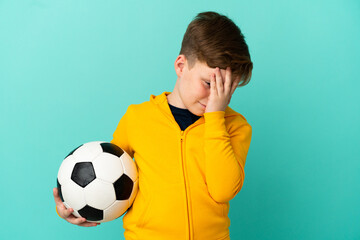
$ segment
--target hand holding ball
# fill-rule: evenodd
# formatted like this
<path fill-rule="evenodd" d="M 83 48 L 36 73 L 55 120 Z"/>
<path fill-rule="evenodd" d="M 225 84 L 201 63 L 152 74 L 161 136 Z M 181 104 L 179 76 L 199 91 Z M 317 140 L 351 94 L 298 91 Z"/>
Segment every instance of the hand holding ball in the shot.
<path fill-rule="evenodd" d="M 123 215 L 132 204 L 136 196 L 138 189 L 138 175 L 136 165 L 132 158 L 118 146 L 112 143 L 96 141 L 83 144 L 71 152 L 63 161 L 59 169 L 57 180 L 57 184 L 59 195 L 64 205 L 75 210 L 71 213 L 77 217 L 82 217 L 86 218 L 88 222 L 107 222 L 115 219 Z"/>

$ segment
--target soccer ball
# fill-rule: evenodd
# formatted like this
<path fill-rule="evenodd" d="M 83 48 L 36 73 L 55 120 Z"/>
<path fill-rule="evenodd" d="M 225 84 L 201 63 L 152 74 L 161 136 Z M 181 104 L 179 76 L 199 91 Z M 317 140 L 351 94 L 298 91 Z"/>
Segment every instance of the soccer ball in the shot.
<path fill-rule="evenodd" d="M 115 144 L 99 141 L 95 141 L 86 143 L 73 150 L 63 161 L 59 169 L 57 177 L 57 187 L 59 191 L 59 195 L 64 204 L 68 208 L 73 208 L 74 210 L 72 214 L 77 217 L 84 217 L 90 222 L 107 222 L 115 219 L 123 215 L 131 206 L 135 198 L 138 191 L 138 174 L 135 162 L 128 154 Z"/>

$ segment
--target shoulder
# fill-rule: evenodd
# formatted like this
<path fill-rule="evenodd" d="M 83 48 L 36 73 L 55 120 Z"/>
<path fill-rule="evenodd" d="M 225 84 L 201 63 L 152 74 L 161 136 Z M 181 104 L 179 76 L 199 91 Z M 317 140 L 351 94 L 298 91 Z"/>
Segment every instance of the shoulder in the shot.
<path fill-rule="evenodd" d="M 252 127 L 244 116 L 238 112 L 234 110 L 229 107 L 225 110 L 225 121 L 227 130 L 230 135 L 231 136 L 238 135 L 242 135 L 246 134 L 251 136 L 252 131 Z"/>
<path fill-rule="evenodd" d="M 127 109 L 126 112 L 127 115 L 137 115 L 137 116 L 141 115 L 145 115 L 152 111 L 153 109 L 153 104 L 149 101 L 145 101 L 145 102 L 134 104 L 130 104 Z"/>
<path fill-rule="evenodd" d="M 140 126 L 145 122 L 144 119 L 149 119 L 145 116 L 150 114 L 146 113 L 147 109 L 146 107 L 147 103 L 144 102 L 145 103 L 133 104 L 135 103 L 128 105 L 128 106 L 125 113 L 122 118 L 123 118 L 123 120 L 126 124 L 127 131 L 131 132 L 133 134 L 134 129 L 136 129 Z"/>
<path fill-rule="evenodd" d="M 250 125 L 245 117 L 241 114 L 228 106 L 227 107 L 225 111 L 225 119 L 228 119 L 230 121 L 234 121 L 239 124 L 248 124 Z"/>

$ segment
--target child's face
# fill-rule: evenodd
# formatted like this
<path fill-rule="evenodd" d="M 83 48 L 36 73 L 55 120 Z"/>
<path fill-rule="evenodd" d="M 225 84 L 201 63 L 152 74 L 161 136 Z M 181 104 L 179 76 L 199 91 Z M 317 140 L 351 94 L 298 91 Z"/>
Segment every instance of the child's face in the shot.
<path fill-rule="evenodd" d="M 175 87 L 178 92 L 179 99 L 182 103 L 182 107 L 184 107 L 194 114 L 198 116 L 202 116 L 204 114 L 206 105 L 210 94 L 210 77 L 212 73 L 215 73 L 215 68 L 210 68 L 206 63 L 202 63 L 197 61 L 193 67 L 189 70 L 187 61 L 186 62 L 178 65 L 179 69 L 176 69 L 178 76 L 178 81 L 179 81 Z M 226 69 L 220 69 L 223 81 L 224 82 Z"/>

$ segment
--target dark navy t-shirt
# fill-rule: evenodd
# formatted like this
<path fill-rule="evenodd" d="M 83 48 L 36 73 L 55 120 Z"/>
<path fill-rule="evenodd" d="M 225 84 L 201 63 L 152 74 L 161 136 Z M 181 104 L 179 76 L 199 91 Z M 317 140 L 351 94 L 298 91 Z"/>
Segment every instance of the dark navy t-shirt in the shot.
<path fill-rule="evenodd" d="M 192 113 L 187 109 L 185 109 L 179 108 L 169 104 L 170 109 L 175 119 L 179 126 L 180 126 L 181 130 L 185 130 L 188 126 L 197 121 L 201 116 L 198 116 Z"/>

